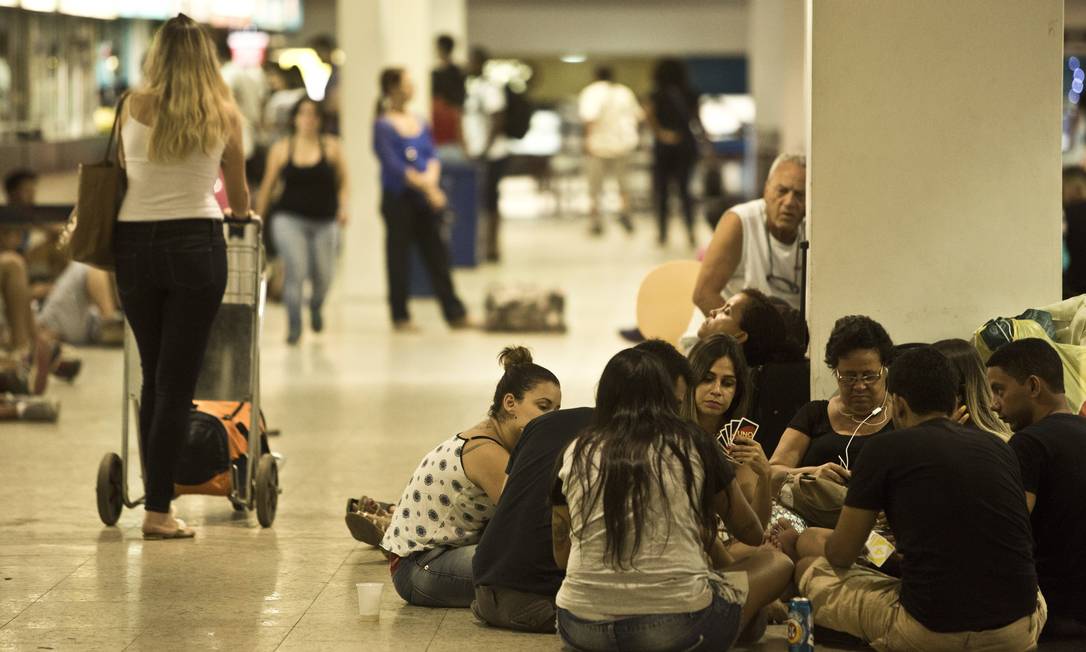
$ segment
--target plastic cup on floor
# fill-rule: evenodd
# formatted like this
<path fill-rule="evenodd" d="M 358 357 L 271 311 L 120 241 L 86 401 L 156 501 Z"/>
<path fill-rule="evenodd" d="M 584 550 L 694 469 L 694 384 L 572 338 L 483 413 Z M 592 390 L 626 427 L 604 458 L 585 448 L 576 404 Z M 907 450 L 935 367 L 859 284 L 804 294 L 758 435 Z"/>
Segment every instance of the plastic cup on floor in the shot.
<path fill-rule="evenodd" d="M 356 586 L 358 594 L 359 612 L 359 616 L 361 620 L 370 621 L 379 621 L 381 598 L 384 586 L 384 583 L 357 583 Z"/>

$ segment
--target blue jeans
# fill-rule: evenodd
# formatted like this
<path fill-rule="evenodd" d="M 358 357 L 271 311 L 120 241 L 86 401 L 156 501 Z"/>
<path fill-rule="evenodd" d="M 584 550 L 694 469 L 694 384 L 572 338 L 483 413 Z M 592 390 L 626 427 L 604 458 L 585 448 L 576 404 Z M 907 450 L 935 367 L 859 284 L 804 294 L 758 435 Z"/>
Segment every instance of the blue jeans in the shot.
<path fill-rule="evenodd" d="M 392 577 L 393 584 L 400 596 L 411 605 L 444 608 L 466 608 L 470 606 L 475 596 L 472 571 L 472 561 L 477 545 L 459 547 L 441 547 L 412 554 L 403 558 Z"/>
<path fill-rule="evenodd" d="M 321 220 L 303 217 L 291 212 L 276 212 L 272 221 L 272 236 L 279 254 L 284 259 L 285 275 L 283 299 L 288 315 L 288 336 L 294 339 L 300 336 L 302 327 L 301 312 L 304 282 L 308 279 L 311 284 L 310 303 L 311 323 L 317 331 L 321 328 L 321 309 L 333 276 L 339 227 L 334 219 Z"/>
<path fill-rule="evenodd" d="M 121 303 L 136 340 L 142 369 L 142 386 L 139 414 L 140 451 L 143 459 L 147 511 L 167 513 L 174 494 L 174 468 L 188 428 L 188 417 L 214 319 L 219 309 L 227 282 L 226 251 L 222 222 L 214 219 L 182 219 L 150 222 L 118 222 L 115 227 L 114 246 L 117 285 Z"/>
<path fill-rule="evenodd" d="M 564 643 L 573 649 L 594 652 L 660 652 L 700 650 L 717 652 L 727 650 L 738 637 L 742 605 L 730 602 L 715 594 L 711 605 L 697 612 L 635 616 L 611 621 L 592 621 L 581 619 L 564 609 L 558 608 L 558 631 Z"/>

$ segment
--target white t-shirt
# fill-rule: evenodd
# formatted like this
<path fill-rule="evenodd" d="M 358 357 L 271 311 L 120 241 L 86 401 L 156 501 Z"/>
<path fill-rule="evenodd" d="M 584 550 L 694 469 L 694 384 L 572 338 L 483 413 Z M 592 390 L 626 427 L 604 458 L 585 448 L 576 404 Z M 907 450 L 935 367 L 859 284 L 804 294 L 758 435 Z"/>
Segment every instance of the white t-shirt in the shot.
<path fill-rule="evenodd" d="M 746 288 L 757 288 L 767 295 L 782 299 L 798 311 L 800 300 L 798 287 L 801 282 L 801 259 L 799 253 L 799 244 L 805 229 L 805 222 L 801 222 L 796 240 L 790 244 L 782 243 L 768 233 L 766 223 L 766 205 L 764 199 L 758 199 L 732 207 L 728 210 L 737 214 L 741 220 L 743 233 L 742 257 L 724 292 L 724 297 L 730 297 Z M 791 282 L 797 287 L 797 292 L 786 291 L 784 282 L 778 280 L 771 284 L 767 279 L 772 267 L 772 275 Z"/>
<path fill-rule="evenodd" d="M 587 145 L 593 155 L 605 158 L 614 158 L 628 154 L 635 150 L 639 142 L 638 123 L 642 118 L 643 112 L 633 92 L 627 87 L 621 84 L 604 81 L 597 81 L 586 87 L 580 94 L 578 107 L 580 119 L 586 123 L 592 123 L 588 133 Z"/>
<path fill-rule="evenodd" d="M 571 547 L 565 578 L 556 597 L 556 605 L 581 618 L 592 620 L 604 620 L 622 616 L 695 612 L 711 604 L 713 588 L 709 582 L 723 582 L 711 569 L 710 561 L 702 544 L 700 524 L 686 497 L 681 463 L 672 455 L 666 454 L 664 483 L 666 496 L 654 489 L 648 502 L 639 551 L 625 568 L 615 568 L 606 557 L 606 530 L 602 500 L 597 500 L 590 514 L 581 514 L 587 500 L 582 487 L 582 477 L 571 477 L 575 443 L 566 448 L 558 475 L 570 512 L 572 524 Z M 704 482 L 703 464 L 696 454 L 691 457 L 696 491 L 700 493 Z M 670 521 L 666 516 L 664 501 L 670 505 Z M 627 533 L 632 543 L 633 527 L 631 523 Z M 598 470 L 598 463 L 591 463 L 588 468 Z M 598 474 L 588 482 L 599 482 Z"/>
<path fill-rule="evenodd" d="M 470 77 L 466 83 L 466 97 L 462 120 L 462 133 L 469 156 L 478 157 L 483 155 L 493 119 L 493 115 L 506 110 L 505 87 L 484 77 Z M 498 160 L 510 155 L 508 139 L 499 132 L 490 148 L 485 154 L 488 160 Z"/>

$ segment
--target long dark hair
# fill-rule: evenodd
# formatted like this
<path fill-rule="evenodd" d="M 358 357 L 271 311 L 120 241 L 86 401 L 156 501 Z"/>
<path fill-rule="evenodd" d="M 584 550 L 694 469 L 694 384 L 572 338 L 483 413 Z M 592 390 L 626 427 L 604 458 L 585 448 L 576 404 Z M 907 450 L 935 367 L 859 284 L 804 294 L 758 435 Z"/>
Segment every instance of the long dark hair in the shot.
<path fill-rule="evenodd" d="M 699 494 L 695 480 L 694 460 L 700 459 L 704 478 L 719 477 L 721 458 L 712 447 L 717 445 L 695 425 L 681 418 L 676 409 L 673 382 L 660 360 L 650 352 L 634 348 L 620 351 L 606 365 L 598 385 L 595 412 L 589 427 L 575 440 L 569 477 L 571 482 L 579 482 L 584 502 L 575 518 L 577 536 L 583 536 L 585 520 L 602 500 L 606 536 L 605 559 L 618 569 L 630 566 L 640 547 L 654 490 L 659 493 L 665 514 L 660 517 L 660 523 L 672 523 L 672 503 L 678 504 L 679 497 L 667 495 L 665 480 L 672 460 L 682 467 L 682 485 L 687 500 L 703 530 L 710 531 L 716 527 L 712 499 L 703 481 Z"/>
<path fill-rule="evenodd" d="M 726 357 L 732 361 L 737 383 L 735 394 L 729 407 L 721 418 L 722 423 L 748 416 L 751 406 L 753 393 L 751 384 L 749 367 L 745 358 L 743 348 L 733 336 L 722 334 L 716 334 L 700 341 L 692 348 L 688 356 L 693 375 L 693 382 L 689 384 L 687 394 L 682 407 L 682 416 L 695 424 L 699 423 L 699 419 L 695 397 L 697 389 L 717 360 Z"/>
<path fill-rule="evenodd" d="M 316 111 L 319 125 L 318 128 L 318 134 L 323 133 L 326 119 L 326 113 L 324 107 L 323 102 L 311 99 L 307 96 L 302 96 L 292 107 L 289 116 L 288 123 L 289 133 L 293 136 L 296 132 L 296 118 L 303 105 L 307 103 L 312 104 Z"/>
<path fill-rule="evenodd" d="M 558 379 L 551 371 L 535 363 L 529 350 L 522 346 L 512 346 L 504 349 L 498 356 L 499 364 L 503 367 L 504 372 L 496 387 L 492 402 L 488 412 L 489 416 L 501 421 L 506 418 L 506 414 L 502 409 L 502 403 L 506 394 L 512 394 L 517 401 L 523 400 L 525 393 L 533 389 L 540 384 L 548 382 L 560 387 Z"/>

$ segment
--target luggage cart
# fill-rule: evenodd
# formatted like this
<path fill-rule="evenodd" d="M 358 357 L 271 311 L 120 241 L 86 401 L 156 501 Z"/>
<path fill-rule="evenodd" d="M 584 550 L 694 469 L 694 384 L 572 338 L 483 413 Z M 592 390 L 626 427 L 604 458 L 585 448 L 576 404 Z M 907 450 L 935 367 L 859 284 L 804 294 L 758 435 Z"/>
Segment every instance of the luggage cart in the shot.
<path fill-rule="evenodd" d="M 260 407 L 260 367 L 259 345 L 266 293 L 261 225 L 259 221 L 227 219 L 223 224 L 226 246 L 228 280 L 223 300 L 212 327 L 203 366 L 197 384 L 194 400 L 251 402 L 246 464 L 230 464 L 231 485 L 227 497 L 237 511 L 256 510 L 260 526 L 270 527 L 274 521 L 280 489 L 278 479 L 278 460 L 266 447 Z M 137 428 L 142 378 L 138 351 L 132 331 L 125 324 L 122 438 L 120 454 L 107 453 L 100 462 L 97 480 L 97 505 L 100 518 L 107 525 L 115 525 L 124 507 L 134 508 L 144 503 L 145 497 L 131 498 L 128 489 L 128 478 L 132 424 Z"/>

